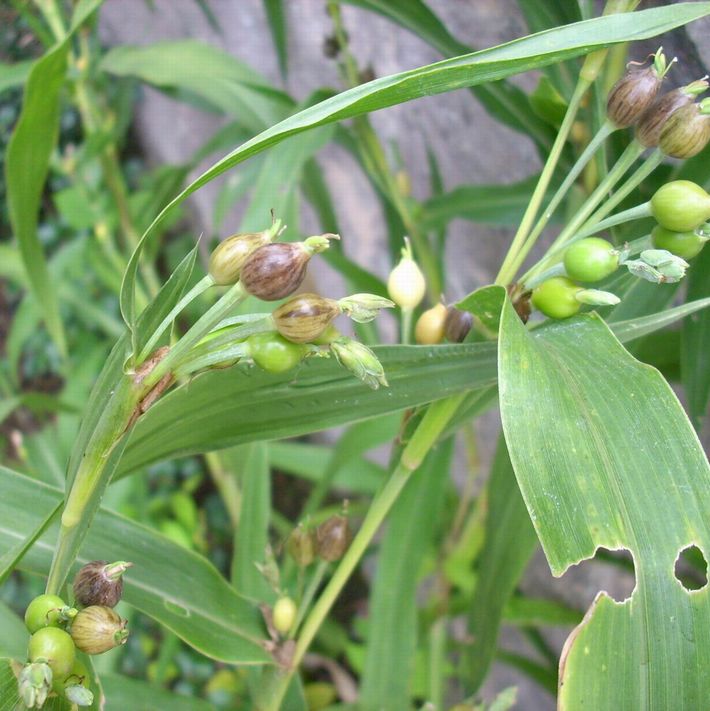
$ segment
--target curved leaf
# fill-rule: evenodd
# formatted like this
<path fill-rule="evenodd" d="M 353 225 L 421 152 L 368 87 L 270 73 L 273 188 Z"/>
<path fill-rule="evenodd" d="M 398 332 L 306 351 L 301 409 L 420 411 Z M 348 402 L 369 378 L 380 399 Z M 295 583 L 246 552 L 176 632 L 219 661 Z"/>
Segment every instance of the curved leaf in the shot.
<path fill-rule="evenodd" d="M 421 97 L 485 83 L 577 56 L 611 44 L 647 38 L 702 17 L 710 12 L 710 2 L 694 2 L 598 18 L 543 32 L 492 48 L 368 82 L 304 110 L 271 127 L 233 151 L 206 171 L 180 193 L 158 216 L 143 236 L 129 262 L 121 289 L 121 313 L 132 331 L 136 319 L 135 282 L 138 264 L 143 247 L 155 229 L 170 211 L 198 189 L 240 162 L 294 135 L 318 126 L 364 114 Z"/>
<path fill-rule="evenodd" d="M 680 551 L 693 543 L 710 554 L 710 467 L 694 432 L 672 390 L 656 370 L 633 359 L 597 316 L 585 316 L 529 334 L 507 302 L 501 320 L 499 359 L 499 392 L 504 431 L 518 483 L 554 575 L 560 575 L 570 566 L 593 556 L 597 548 L 630 549 L 635 559 L 637 584 L 632 596 L 621 604 L 601 592 L 581 625 L 568 639 L 560 665 L 559 709 L 596 708 L 698 709 L 710 698 L 710 679 L 704 657 L 710 643 L 710 600 L 708 587 L 690 594 L 674 576 L 674 563 Z"/>

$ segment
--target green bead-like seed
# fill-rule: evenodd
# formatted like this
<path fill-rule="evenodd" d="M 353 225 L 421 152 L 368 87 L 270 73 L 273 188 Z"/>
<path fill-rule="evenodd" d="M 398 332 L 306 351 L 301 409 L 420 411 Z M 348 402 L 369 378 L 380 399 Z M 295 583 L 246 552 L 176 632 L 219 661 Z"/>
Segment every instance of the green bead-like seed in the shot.
<path fill-rule="evenodd" d="M 44 627 L 33 634 L 29 641 L 28 648 L 28 657 L 31 662 L 45 661 L 52 670 L 53 678 L 67 675 L 72 668 L 75 660 L 75 645 L 70 635 L 63 630 L 55 627 Z"/>
<path fill-rule="evenodd" d="M 576 300 L 575 295 L 581 288 L 567 277 L 554 277 L 544 282 L 534 289 L 532 295 L 532 304 L 546 316 L 556 319 L 563 319 L 571 317 L 579 311 L 581 304 Z"/>
<path fill-rule="evenodd" d="M 664 249 L 681 258 L 687 260 L 691 259 L 698 255 L 703 248 L 706 241 L 700 237 L 693 231 L 681 232 L 675 232 L 667 229 L 658 224 L 653 230 L 651 234 L 653 245 L 658 249 Z"/>
<path fill-rule="evenodd" d="M 678 180 L 667 183 L 657 190 L 651 200 L 651 213 L 660 225 L 673 232 L 686 232 L 694 230 L 710 218 L 710 195 L 700 186 L 692 182 L 684 180 Z"/>
<path fill-rule="evenodd" d="M 293 343 L 277 333 L 263 333 L 250 336 L 246 342 L 249 347 L 250 354 L 255 363 L 264 370 L 270 373 L 282 373 L 294 368 L 303 358 L 305 350 L 303 345 Z"/>
<path fill-rule="evenodd" d="M 42 628 L 47 627 L 59 627 L 61 620 L 60 612 L 66 605 L 64 601 L 59 597 L 55 595 L 44 594 L 33 599 L 26 609 L 24 618 L 26 626 L 31 634 Z"/>
<path fill-rule="evenodd" d="M 591 237 L 574 242 L 566 251 L 564 257 L 564 265 L 567 275 L 572 279 L 587 282 L 594 282 L 599 281 L 612 273 L 618 268 L 619 258 L 612 244 L 605 240 L 597 237 Z"/>

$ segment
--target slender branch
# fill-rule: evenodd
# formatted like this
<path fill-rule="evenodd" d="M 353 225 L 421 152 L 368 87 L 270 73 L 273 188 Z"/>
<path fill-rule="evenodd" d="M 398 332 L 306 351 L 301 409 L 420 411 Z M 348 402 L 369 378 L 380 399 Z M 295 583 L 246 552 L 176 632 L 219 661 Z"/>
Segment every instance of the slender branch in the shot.
<path fill-rule="evenodd" d="M 275 671 L 266 692 L 266 696 L 258 711 L 278 711 L 294 672 L 299 664 L 340 593 L 412 474 L 419 466 L 465 398 L 464 393 L 434 403 L 430 405 L 401 455 L 399 461 L 390 477 L 373 501 L 360 528 L 326 587 L 308 615 L 298 638 L 292 661 L 288 669 Z"/>
<path fill-rule="evenodd" d="M 580 76 L 552 148 L 516 233 L 494 283 L 501 285 L 505 285 L 513 279 L 520 263 L 522 262 L 526 253 L 522 253 L 525 246 L 529 252 L 535 241 L 526 241 L 532 228 L 535 217 L 542 203 L 572 126 L 584 95 L 591 84 L 590 80 Z"/>

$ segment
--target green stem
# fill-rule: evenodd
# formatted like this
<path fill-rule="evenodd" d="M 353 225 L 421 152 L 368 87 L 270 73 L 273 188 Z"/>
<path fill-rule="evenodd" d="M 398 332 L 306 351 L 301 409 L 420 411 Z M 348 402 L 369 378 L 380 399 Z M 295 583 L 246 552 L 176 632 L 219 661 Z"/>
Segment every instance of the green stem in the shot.
<path fill-rule="evenodd" d="M 210 275 L 206 275 L 187 293 L 183 296 L 164 319 L 151 336 L 141 352 L 137 360 L 137 364 L 142 363 L 154 351 L 157 344 L 164 332 L 187 306 L 215 283 Z"/>
<path fill-rule="evenodd" d="M 520 264 L 524 260 L 523 248 L 527 247 L 528 252 L 535 242 L 527 240 L 533 225 L 534 219 L 542 203 L 573 124 L 583 97 L 592 82 L 580 75 L 563 120 L 549 155 L 511 245 L 495 280 L 495 284 L 504 285 L 508 284 L 514 277 Z"/>
<path fill-rule="evenodd" d="M 405 345 L 410 344 L 411 340 L 412 321 L 413 315 L 413 309 L 407 308 L 402 308 L 401 312 L 402 316 L 401 323 L 401 343 Z"/>
<path fill-rule="evenodd" d="M 319 562 L 311 578 L 303 596 L 300 602 L 296 620 L 294 624 L 291 636 L 294 637 L 298 631 L 305 616 L 310 607 L 313 600 L 322 582 L 329 565 L 328 561 L 319 561 Z"/>
<path fill-rule="evenodd" d="M 663 153 L 658 149 L 656 149 L 615 193 L 606 201 L 601 206 L 589 219 L 582 228 L 586 228 L 587 224 L 593 225 L 598 223 L 610 213 L 639 185 L 660 165 L 664 157 Z"/>
<path fill-rule="evenodd" d="M 511 269 L 517 271 L 524 260 L 527 256 L 557 208 L 583 169 L 609 135 L 616 129 L 614 125 L 607 121 L 602 126 L 587 146 L 561 185 L 540 217 L 521 248 L 517 256 L 511 263 Z"/>
<path fill-rule="evenodd" d="M 145 379 L 145 383 L 147 387 L 155 386 L 165 374 L 172 372 L 177 365 L 182 362 L 190 349 L 201 341 L 229 312 L 235 306 L 247 296 L 240 283 L 237 282 L 207 311 L 199 319 L 171 349 L 168 353 Z"/>
<path fill-rule="evenodd" d="M 399 461 L 390 477 L 373 501 L 361 526 L 326 587 L 308 615 L 298 639 L 290 667 L 274 671 L 265 690 L 266 696 L 258 711 L 278 711 L 295 670 L 305 654 L 334 603 L 412 474 L 419 466 L 465 398 L 464 393 L 431 404 L 401 455 Z"/>
<path fill-rule="evenodd" d="M 566 276 L 566 271 L 563 263 L 560 262 L 535 275 L 531 275 L 531 276 L 521 280 L 524 284 L 526 289 L 532 289 L 550 278 L 561 276 Z"/>
<path fill-rule="evenodd" d="M 577 212 L 574 217 L 566 226 L 551 245 L 550 251 L 564 243 L 582 227 L 599 204 L 633 164 L 639 156 L 645 149 L 643 145 L 634 140 L 628 146 L 617 162 Z"/>

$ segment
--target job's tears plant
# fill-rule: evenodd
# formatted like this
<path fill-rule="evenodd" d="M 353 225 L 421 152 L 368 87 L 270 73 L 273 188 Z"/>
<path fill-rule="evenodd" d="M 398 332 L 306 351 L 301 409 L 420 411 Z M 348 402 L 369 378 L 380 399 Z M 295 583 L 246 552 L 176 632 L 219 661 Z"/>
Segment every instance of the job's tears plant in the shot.
<path fill-rule="evenodd" d="M 701 425 L 710 392 L 706 367 L 710 208 L 710 112 L 706 76 L 673 89 L 674 73 L 690 70 L 659 51 L 625 67 L 620 48 L 710 14 L 710 3 L 697 2 L 634 12 L 637 1 L 610 0 L 598 19 L 573 4 L 523 3 L 528 22 L 541 32 L 497 48 L 468 53 L 423 2 L 357 3 L 415 31 L 451 59 L 389 77 L 367 78 L 349 48 L 339 2 L 325 3 L 334 27 L 327 49 L 348 89 L 316 96 L 301 106 L 226 55 L 191 42 L 101 51 L 94 37 L 99 0 L 75 4 L 39 0 L 17 10 L 48 49 L 27 71 L 21 66 L 8 81 L 24 85 L 25 102 L 7 154 L 8 208 L 26 280 L 60 353 L 66 351 L 67 402 L 57 401 L 57 430 L 71 438 L 63 492 L 37 468 L 32 452 L 60 449 L 62 438 L 17 447 L 23 471 L 1 470 L 0 517 L 7 529 L 0 581 L 17 567 L 47 575 L 46 591 L 32 589 L 18 646 L 0 647 L 0 696 L 29 708 L 132 707 L 138 694 L 150 707 L 169 708 L 183 702 L 164 688 L 181 640 L 219 665 L 188 702 L 257 710 L 511 708 L 517 692 L 505 689 L 487 706 L 478 695 L 494 657 L 517 666 L 557 697 L 560 709 L 700 708 L 710 692 L 705 666 L 710 635 L 707 589 L 689 594 L 686 580 L 701 578 L 710 547 L 709 466 L 686 415 L 655 366 L 682 373 L 694 425 Z M 470 186 L 447 194 L 432 153 L 432 200 L 415 200 L 396 148 L 388 153 L 368 120 L 368 111 L 468 86 L 498 120 L 531 137 L 545 162 L 534 186 Z M 115 77 L 133 77 L 200 100 L 235 117 L 195 158 L 195 164 L 216 149 L 232 151 L 184 188 L 190 165 L 153 175 L 149 187 L 134 194 L 120 162 L 120 102 L 109 87 Z M 338 195 L 322 177 L 314 153 L 333 136 L 355 157 L 382 203 L 389 227 L 390 267 L 385 281 L 349 257 L 358 244 L 337 234 Z M 521 594 L 517 585 L 539 540 L 556 576 L 601 548 L 633 552 L 636 591 L 622 604 L 600 594 L 589 614 Z M 476 220 L 515 220 L 518 227 L 493 283 L 453 302 L 444 256 L 447 223 L 461 213 Z M 86 288 L 118 299 L 124 324 L 72 293 L 60 252 L 47 261 L 35 229 L 49 169 L 59 173 L 66 192 L 54 197 L 63 219 L 85 235 L 72 243 L 89 253 Z M 189 194 L 251 157 L 221 192 L 218 215 L 252 187 L 244 225 L 214 246 L 202 270 L 192 235 L 177 236 L 174 217 Z M 110 654 L 116 666 L 152 645 L 140 617 L 116 608 L 121 599 L 161 624 L 150 685 L 95 671 L 92 656 Z M 147 464 L 201 454 L 198 477 L 162 500 L 144 481 Z M 489 479 L 481 491 L 473 418 L 497 404 L 504 425 Z M 326 259 L 347 281 L 349 297 L 323 296 L 304 282 L 313 258 Z M 102 338 L 90 374 L 71 364 L 92 331 L 64 317 L 70 304 L 82 304 Z M 83 125 L 81 151 L 55 146 L 62 101 L 73 102 Z M 231 559 L 229 581 L 208 560 L 221 533 L 204 491 L 215 492 L 233 537 L 215 560 Z M 134 472 L 137 495 L 123 517 L 100 505 L 110 484 Z M 518 623 L 538 652 L 536 659 L 510 651 L 496 641 L 502 621 Z M 470 473 L 458 488 L 448 476 L 456 431 L 465 442 Z M 282 439 L 348 424 L 333 448 Z M 544 72 L 533 98 L 501 80 L 529 68 Z M 267 3 L 284 71 L 288 65 L 282 3 Z M 272 467 L 310 482 L 302 494 L 270 488 Z M 305 237 L 298 232 L 300 191 L 309 203 L 323 233 Z M 570 635 L 559 656 L 540 631 L 547 625 L 568 625 Z M 378 315 L 384 308 L 394 315 L 397 345 L 384 345 Z M 386 468 L 364 456 L 369 449 L 393 440 Z M 660 330 L 688 315 L 681 341 Z M 560 226 L 543 251 L 537 241 L 555 219 Z M 673 573 L 680 552 L 694 546 L 683 573 Z M 69 420 L 82 392 L 82 424 Z M 15 402 L 33 404 L 19 388 Z"/>

